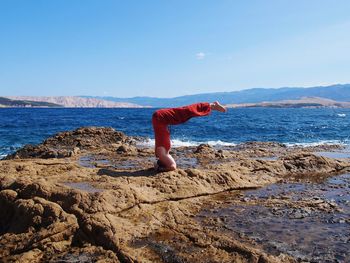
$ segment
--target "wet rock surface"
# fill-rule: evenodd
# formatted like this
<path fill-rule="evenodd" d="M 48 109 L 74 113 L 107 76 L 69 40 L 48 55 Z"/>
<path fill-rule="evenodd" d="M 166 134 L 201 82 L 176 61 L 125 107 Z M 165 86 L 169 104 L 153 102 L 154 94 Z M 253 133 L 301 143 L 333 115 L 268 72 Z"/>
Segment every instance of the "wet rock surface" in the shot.
<path fill-rule="evenodd" d="M 215 208 L 204 209 L 197 215 L 197 219 L 211 229 L 234 236 L 243 242 L 254 243 L 273 255 L 285 253 L 302 262 L 350 262 L 350 257 L 348 252 L 350 245 L 350 173 L 338 176 L 325 178 L 320 182 L 301 181 L 297 182 L 283 182 L 256 190 L 243 192 L 222 196 L 224 204 L 220 202 L 215 204 Z"/>
<path fill-rule="evenodd" d="M 289 224 L 290 220 L 314 220 L 306 223 L 313 229 L 317 224 L 348 226 L 348 192 L 340 190 L 345 200 L 341 201 L 320 194 L 312 195 L 302 184 L 318 185 L 317 190 L 328 194 L 333 187 L 349 185 L 349 181 L 322 186 L 322 180 L 341 174 L 345 174 L 350 171 L 349 159 L 335 159 L 313 154 L 312 150 L 287 147 L 281 144 L 253 142 L 232 147 L 215 148 L 208 145 L 177 148 L 172 152 L 180 168 L 174 172 L 156 173 L 153 169 L 153 150 L 145 147 L 136 147 L 134 139 L 112 129 L 91 127 L 58 134 L 39 145 L 24 148 L 0 163 L 0 211 L 7 211 L 0 214 L 0 261 L 42 262 L 297 262 L 301 259 L 314 260 L 321 258 L 318 254 L 308 254 L 297 244 L 308 246 L 308 242 L 300 240 L 290 249 L 291 243 L 273 240 L 272 235 L 276 235 L 278 227 L 272 228 L 270 233 L 262 233 L 253 227 L 264 223 L 263 217 L 271 218 L 275 225 Z M 340 248 L 339 253 L 328 257 L 341 261 L 347 259 Z M 246 228 L 240 228 L 231 222 L 249 222 Z M 345 237 L 341 234 L 334 242 L 338 247 Z M 268 191 L 266 187 L 281 187 L 281 191 Z M 265 239 L 272 242 L 258 242 Z M 304 230 L 300 228 L 300 236 Z"/>

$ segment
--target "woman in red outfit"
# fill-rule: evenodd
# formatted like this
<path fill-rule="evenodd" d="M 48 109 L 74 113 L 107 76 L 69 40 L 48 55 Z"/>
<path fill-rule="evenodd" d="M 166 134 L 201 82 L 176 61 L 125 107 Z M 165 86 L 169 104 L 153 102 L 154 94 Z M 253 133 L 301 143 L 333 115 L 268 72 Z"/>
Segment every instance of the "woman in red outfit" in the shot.
<path fill-rule="evenodd" d="M 226 112 L 226 108 L 218 102 L 210 103 L 205 102 L 201 103 L 198 103 L 182 107 L 174 108 L 162 109 L 158 110 L 153 114 L 152 118 L 152 122 L 154 130 L 155 136 L 155 154 L 158 159 L 155 169 L 162 171 L 170 171 L 176 169 L 176 163 L 172 156 L 169 153 L 171 147 L 170 134 L 168 127 L 170 125 L 177 125 L 183 123 L 187 121 L 193 117 L 206 116 L 210 114 L 212 110 L 216 110 L 222 112 Z"/>

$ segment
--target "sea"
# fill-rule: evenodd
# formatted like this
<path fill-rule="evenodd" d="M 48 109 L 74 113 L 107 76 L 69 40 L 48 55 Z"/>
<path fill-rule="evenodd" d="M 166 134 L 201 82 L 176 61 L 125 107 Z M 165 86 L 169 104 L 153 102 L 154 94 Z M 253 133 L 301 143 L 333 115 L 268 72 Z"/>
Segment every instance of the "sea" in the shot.
<path fill-rule="evenodd" d="M 350 145 L 350 109 L 328 108 L 313 109 L 309 108 L 230 108 L 227 113 L 213 112 L 210 116 L 193 118 L 186 123 L 170 127 L 173 147 L 198 145 L 202 143 L 207 143 L 211 145 L 223 145 L 227 146 L 249 141 L 268 141 L 284 143 L 288 146 L 298 145 L 303 146 L 326 144 L 337 144 Z M 79 127 L 86 126 L 112 127 L 131 136 L 141 136 L 146 138 L 144 145 L 154 146 L 154 136 L 151 121 L 152 113 L 157 109 L 151 108 L 0 108 L 0 158 L 12 153 L 27 144 L 39 144 L 45 139 L 61 131 L 73 130 Z"/>

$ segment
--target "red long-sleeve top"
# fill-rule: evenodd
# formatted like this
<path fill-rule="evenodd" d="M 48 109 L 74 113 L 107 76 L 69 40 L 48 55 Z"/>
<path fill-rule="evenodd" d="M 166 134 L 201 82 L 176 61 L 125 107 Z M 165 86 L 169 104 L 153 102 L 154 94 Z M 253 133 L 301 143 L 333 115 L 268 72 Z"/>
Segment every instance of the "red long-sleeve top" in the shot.
<path fill-rule="evenodd" d="M 201 102 L 203 103 L 198 103 L 186 106 L 175 108 L 161 109 L 156 111 L 154 116 L 161 122 L 164 124 L 171 125 L 175 125 L 183 123 L 191 119 L 189 118 L 209 115 L 211 113 L 211 109 L 210 104 L 206 102 Z"/>

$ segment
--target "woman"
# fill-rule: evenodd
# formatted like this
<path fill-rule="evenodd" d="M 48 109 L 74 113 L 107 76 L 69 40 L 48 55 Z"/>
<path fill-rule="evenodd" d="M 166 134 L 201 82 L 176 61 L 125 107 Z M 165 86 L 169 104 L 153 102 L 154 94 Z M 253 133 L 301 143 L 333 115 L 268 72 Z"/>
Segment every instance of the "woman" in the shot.
<path fill-rule="evenodd" d="M 158 159 L 157 163 L 155 164 L 155 168 L 159 171 L 171 171 L 176 169 L 176 163 L 172 156 L 169 153 L 171 147 L 170 134 L 168 127 L 170 125 L 177 125 L 185 122 L 194 117 L 206 116 L 210 114 L 213 109 L 220 112 L 227 112 L 226 108 L 216 101 L 212 103 L 204 102 L 194 104 L 186 106 L 176 108 L 172 108 L 162 109 L 155 111 L 152 117 L 152 121 L 155 137 L 155 154 Z"/>

